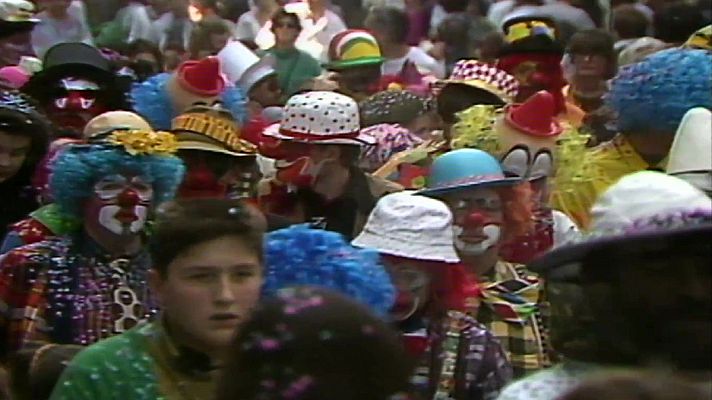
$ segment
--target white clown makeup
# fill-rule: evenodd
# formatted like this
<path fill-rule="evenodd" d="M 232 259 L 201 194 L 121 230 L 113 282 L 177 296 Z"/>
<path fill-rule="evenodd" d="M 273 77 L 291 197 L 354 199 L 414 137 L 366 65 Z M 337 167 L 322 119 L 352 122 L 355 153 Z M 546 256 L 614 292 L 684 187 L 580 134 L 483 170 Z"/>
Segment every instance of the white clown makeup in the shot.
<path fill-rule="evenodd" d="M 144 178 L 138 176 L 128 177 L 121 175 L 112 175 L 105 177 L 95 184 L 94 191 L 96 198 L 100 203 L 98 213 L 98 221 L 100 225 L 112 233 L 118 235 L 133 235 L 142 231 L 148 218 L 148 211 L 151 205 L 153 197 L 153 189 L 151 184 Z"/>
<path fill-rule="evenodd" d="M 394 285 L 397 287 L 397 296 L 396 301 L 391 311 L 391 317 L 396 321 L 405 321 L 414 315 L 424 307 L 428 302 L 428 294 L 430 290 L 431 279 L 428 273 L 421 268 L 415 263 L 391 258 L 384 258 L 383 261 Z"/>
<path fill-rule="evenodd" d="M 499 245 L 502 237 L 501 228 L 503 221 L 503 206 L 499 194 L 495 190 L 487 188 L 476 188 L 469 190 L 464 190 L 458 193 L 447 195 L 444 199 L 452 211 L 455 218 L 453 227 L 455 239 L 454 240 L 455 247 L 463 256 L 478 256 Z"/>

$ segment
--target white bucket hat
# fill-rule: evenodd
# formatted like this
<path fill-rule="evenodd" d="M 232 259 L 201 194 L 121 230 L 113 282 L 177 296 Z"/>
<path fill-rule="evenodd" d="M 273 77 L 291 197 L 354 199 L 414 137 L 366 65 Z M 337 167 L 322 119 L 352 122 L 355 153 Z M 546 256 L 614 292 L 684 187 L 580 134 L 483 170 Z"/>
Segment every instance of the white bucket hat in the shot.
<path fill-rule="evenodd" d="M 669 160 L 666 172 L 690 183 L 700 189 L 708 192 L 712 191 L 712 112 L 705 108 L 698 107 L 688 111 L 683 118 L 677 132 L 669 154 Z"/>
<path fill-rule="evenodd" d="M 370 145 L 375 143 L 375 139 L 369 135 L 361 133 L 358 105 L 352 98 L 338 93 L 322 91 L 314 91 L 292 96 L 286 104 L 281 122 L 268 127 L 264 132 L 265 135 L 279 139 L 318 144 L 333 144 Z"/>
<path fill-rule="evenodd" d="M 276 74 L 274 67 L 275 61 L 272 56 L 266 56 L 261 59 L 248 48 L 240 42 L 235 40 L 228 43 L 217 55 L 220 60 L 223 72 L 229 81 L 239 86 L 247 95 L 254 85 L 261 81 L 268 76 Z"/>
<path fill-rule="evenodd" d="M 709 235 L 712 227 L 708 222 L 712 215 L 712 200 L 692 185 L 678 178 L 654 171 L 641 171 L 623 177 L 600 197 L 592 208 L 592 224 L 590 232 L 577 243 L 572 243 L 552 251 L 528 265 L 529 269 L 538 273 L 556 269 L 586 259 L 591 254 L 607 254 L 621 248 L 626 248 L 633 258 L 637 252 L 642 253 L 651 247 L 645 243 L 662 243 L 675 237 L 702 235 Z"/>
<path fill-rule="evenodd" d="M 380 199 L 368 218 L 363 230 L 352 242 L 353 246 L 372 249 L 381 253 L 401 257 L 420 260 L 452 263 L 456 263 L 460 261 L 454 248 L 453 217 L 449 209 L 444 203 L 424 196 L 414 195 L 412 191 L 406 191 L 388 195 Z"/>
<path fill-rule="evenodd" d="M 591 232 L 598 235 L 617 234 L 629 229 L 637 223 L 661 217 L 688 212 L 699 211 L 712 212 L 712 202 L 706 195 L 696 188 L 683 180 L 662 173 L 651 171 L 642 171 L 625 176 L 600 196 L 592 208 L 592 217 Z"/>

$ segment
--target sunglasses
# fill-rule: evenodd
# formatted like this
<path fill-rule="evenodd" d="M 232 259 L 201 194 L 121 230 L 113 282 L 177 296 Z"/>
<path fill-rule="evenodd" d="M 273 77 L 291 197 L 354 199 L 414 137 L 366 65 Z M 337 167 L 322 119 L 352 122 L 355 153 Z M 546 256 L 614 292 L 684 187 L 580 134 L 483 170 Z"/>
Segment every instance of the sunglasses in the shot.
<path fill-rule="evenodd" d="M 301 28 L 297 25 L 293 23 L 285 22 L 287 23 L 278 22 L 274 24 L 274 28 L 284 28 L 295 29 L 299 29 Z"/>

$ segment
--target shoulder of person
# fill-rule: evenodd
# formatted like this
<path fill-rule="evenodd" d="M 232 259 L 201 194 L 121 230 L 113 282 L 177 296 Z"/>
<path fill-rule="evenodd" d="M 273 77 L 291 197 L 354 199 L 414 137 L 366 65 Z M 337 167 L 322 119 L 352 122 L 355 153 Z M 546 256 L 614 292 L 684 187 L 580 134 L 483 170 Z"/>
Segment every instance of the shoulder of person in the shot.
<path fill-rule="evenodd" d="M 119 396 L 130 396 L 135 399 L 146 399 L 153 398 L 151 388 L 157 385 L 156 378 L 150 375 L 153 368 L 150 364 L 153 360 L 148 354 L 146 346 L 141 340 L 141 335 L 136 328 L 125 333 L 98 342 L 84 349 L 73 358 L 62 375 L 50 399 L 69 399 L 76 400 L 106 398 L 119 398 Z"/>
<path fill-rule="evenodd" d="M 380 177 L 374 176 L 370 174 L 366 174 L 366 178 L 371 192 L 377 199 L 388 194 L 396 192 L 403 191 L 404 187 L 397 183 Z"/>

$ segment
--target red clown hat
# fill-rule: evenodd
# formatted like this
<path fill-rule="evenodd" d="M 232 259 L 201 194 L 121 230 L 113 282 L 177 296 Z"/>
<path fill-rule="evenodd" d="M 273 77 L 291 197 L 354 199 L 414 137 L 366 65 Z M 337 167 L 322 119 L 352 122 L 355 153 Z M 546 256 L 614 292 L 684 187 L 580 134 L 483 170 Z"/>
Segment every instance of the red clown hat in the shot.
<path fill-rule="evenodd" d="M 552 94 L 546 91 L 539 91 L 525 102 L 521 104 L 512 105 L 507 108 L 505 119 L 506 123 L 511 127 L 521 132 L 532 136 L 541 137 L 549 137 L 558 135 L 562 132 L 562 128 L 556 119 L 556 105 L 555 100 Z"/>
<path fill-rule="evenodd" d="M 220 60 L 216 57 L 207 57 L 199 61 L 190 60 L 181 64 L 176 72 L 178 81 L 181 87 L 189 92 L 203 96 L 217 96 L 224 90 L 225 84 L 220 72 Z"/>

